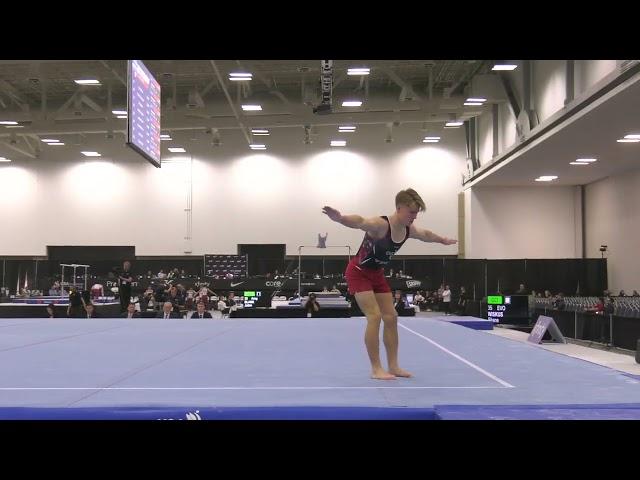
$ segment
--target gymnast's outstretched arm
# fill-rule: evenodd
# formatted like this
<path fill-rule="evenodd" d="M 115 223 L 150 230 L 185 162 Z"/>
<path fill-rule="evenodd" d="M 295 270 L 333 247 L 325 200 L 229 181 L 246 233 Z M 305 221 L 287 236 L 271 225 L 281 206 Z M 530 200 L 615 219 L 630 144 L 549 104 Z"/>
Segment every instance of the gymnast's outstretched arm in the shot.
<path fill-rule="evenodd" d="M 436 243 L 440 243 L 444 245 L 451 245 L 457 243 L 457 240 L 443 237 L 428 230 L 416 227 L 412 224 L 410 227 L 409 237 L 420 240 L 424 242 Z"/>
<path fill-rule="evenodd" d="M 343 215 L 337 210 L 328 206 L 324 206 L 322 212 L 325 214 L 332 220 L 350 228 L 359 229 L 374 234 L 382 234 L 386 232 L 387 224 L 384 219 L 378 217 L 366 218 L 359 215 Z"/>

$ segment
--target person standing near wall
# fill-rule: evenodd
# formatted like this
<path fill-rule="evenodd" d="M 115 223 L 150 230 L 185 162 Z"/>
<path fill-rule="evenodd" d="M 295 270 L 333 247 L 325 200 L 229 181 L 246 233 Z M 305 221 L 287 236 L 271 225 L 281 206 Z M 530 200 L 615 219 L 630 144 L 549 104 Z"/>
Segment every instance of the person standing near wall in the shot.
<path fill-rule="evenodd" d="M 133 279 L 132 275 L 130 271 L 131 264 L 128 260 L 123 262 L 123 269 L 119 276 L 120 309 L 122 313 L 126 311 L 131 299 L 131 286 Z"/>
<path fill-rule="evenodd" d="M 445 315 L 450 315 L 451 313 L 451 298 L 452 294 L 449 285 L 445 285 L 445 287 L 442 293 L 443 309 L 445 313 Z"/>
<path fill-rule="evenodd" d="M 67 310 L 67 316 L 70 318 L 78 318 L 82 317 L 85 311 L 84 306 L 85 306 L 85 302 L 77 288 L 74 286 L 72 286 L 69 293 L 69 302 Z"/>

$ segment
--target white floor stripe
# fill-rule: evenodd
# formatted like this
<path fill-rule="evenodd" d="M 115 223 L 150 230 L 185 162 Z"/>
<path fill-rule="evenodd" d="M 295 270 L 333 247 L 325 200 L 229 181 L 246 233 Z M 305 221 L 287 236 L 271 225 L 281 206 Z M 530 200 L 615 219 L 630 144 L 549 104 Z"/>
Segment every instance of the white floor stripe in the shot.
<path fill-rule="evenodd" d="M 420 389 L 494 389 L 503 387 L 491 386 L 400 386 L 396 387 L 392 386 L 369 386 L 351 387 L 329 386 L 303 387 L 298 387 L 104 387 L 106 388 L 98 387 L 0 387 L 0 391 L 55 391 L 78 390 L 173 390 L 177 391 L 188 390 L 347 390 L 370 389 L 374 390 L 379 389 L 405 389 L 409 390 Z"/>
<path fill-rule="evenodd" d="M 427 337 L 426 337 L 415 331 L 399 323 L 398 325 L 403 328 L 434 345 L 448 354 L 459 360 L 507 388 L 515 388 L 514 386 L 505 381 L 490 373 L 478 366 L 458 355 L 441 345 Z"/>

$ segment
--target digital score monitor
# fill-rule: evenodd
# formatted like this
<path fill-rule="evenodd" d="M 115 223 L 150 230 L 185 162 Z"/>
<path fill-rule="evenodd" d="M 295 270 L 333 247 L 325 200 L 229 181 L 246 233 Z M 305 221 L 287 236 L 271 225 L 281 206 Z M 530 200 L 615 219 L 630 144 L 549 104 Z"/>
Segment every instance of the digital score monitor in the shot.
<path fill-rule="evenodd" d="M 487 318 L 491 320 L 495 323 L 527 323 L 529 318 L 529 311 L 528 296 L 524 295 L 513 295 L 509 296 L 495 295 L 489 295 L 487 298 Z"/>
<path fill-rule="evenodd" d="M 160 86 L 153 76 L 140 60 L 128 60 L 128 78 L 127 87 L 128 91 L 127 110 L 127 144 L 156 167 L 161 168 L 161 142 L 160 138 L 161 126 L 161 91 Z"/>

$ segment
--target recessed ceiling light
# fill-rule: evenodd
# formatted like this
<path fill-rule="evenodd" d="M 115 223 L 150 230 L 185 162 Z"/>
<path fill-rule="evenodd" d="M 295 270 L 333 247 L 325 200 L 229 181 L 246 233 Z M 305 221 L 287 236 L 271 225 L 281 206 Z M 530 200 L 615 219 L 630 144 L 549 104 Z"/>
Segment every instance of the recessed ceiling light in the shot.
<path fill-rule="evenodd" d="M 66 144 L 62 142 L 50 142 L 52 143 L 48 143 L 48 145 L 55 146 L 62 146 Z"/>
<path fill-rule="evenodd" d="M 620 143 L 636 143 L 640 142 L 640 139 L 618 139 L 617 142 Z"/>
<path fill-rule="evenodd" d="M 0 157 L 0 162 L 7 163 L 7 162 L 11 162 L 11 160 L 4 157 Z"/>
<path fill-rule="evenodd" d="M 116 118 L 119 119 L 126 119 L 128 118 L 127 115 L 117 115 Z"/>
<path fill-rule="evenodd" d="M 347 70 L 348 75 L 369 75 L 370 73 L 370 69 L 368 68 L 348 68 L 348 72 Z"/>
<path fill-rule="evenodd" d="M 589 163 L 587 162 L 570 162 L 570 165 L 589 165 Z"/>
<path fill-rule="evenodd" d="M 83 85 L 100 85 L 100 81 L 96 79 L 77 79 L 79 80 L 74 80 L 76 84 Z"/>
<path fill-rule="evenodd" d="M 17 125 L 18 123 L 19 122 L 13 121 L 0 121 L 0 125 Z"/>
<path fill-rule="evenodd" d="M 461 121 L 450 121 L 445 123 L 445 128 L 455 128 L 459 127 L 463 125 L 463 122 Z"/>
<path fill-rule="evenodd" d="M 518 65 L 512 64 L 502 64 L 500 65 L 494 65 L 493 69 L 491 70 L 498 71 L 511 71 L 516 69 Z"/>
<path fill-rule="evenodd" d="M 483 104 L 484 103 L 478 102 L 464 102 L 464 106 L 482 106 Z"/>
<path fill-rule="evenodd" d="M 250 148 L 253 150 L 266 150 L 266 145 L 262 144 L 250 144 Z"/>
<path fill-rule="evenodd" d="M 40 140 L 45 143 L 53 143 L 60 142 L 60 140 L 58 139 L 51 139 L 48 138 Z"/>
<path fill-rule="evenodd" d="M 172 140 L 171 136 L 167 134 L 162 134 L 161 133 L 160 138 L 162 141 Z"/>
<path fill-rule="evenodd" d="M 125 110 L 112 110 L 112 113 L 115 115 L 127 115 L 127 111 Z"/>
<path fill-rule="evenodd" d="M 4 127 L 6 128 L 24 128 L 24 125 L 8 125 L 6 126 Z"/>
<path fill-rule="evenodd" d="M 270 135 L 270 134 L 269 130 L 265 129 L 252 129 L 251 132 L 253 135 L 260 136 L 266 136 Z"/>
<path fill-rule="evenodd" d="M 172 153 L 186 153 L 186 151 L 184 148 L 180 147 L 168 147 L 168 150 Z"/>
<path fill-rule="evenodd" d="M 640 134 L 628 134 L 630 135 L 625 135 L 624 139 L 640 139 Z"/>
<path fill-rule="evenodd" d="M 486 102 L 487 100 L 486 98 L 478 97 L 471 97 L 466 99 L 466 102 Z"/>
<path fill-rule="evenodd" d="M 580 158 L 575 160 L 577 161 L 576 162 L 590 163 L 595 162 L 598 160 L 594 158 Z"/>
<path fill-rule="evenodd" d="M 235 73 L 229 73 L 229 80 L 234 81 L 248 81 L 252 80 L 252 73 L 233 72 Z"/>
<path fill-rule="evenodd" d="M 536 181 L 552 181 L 558 178 L 557 176 L 541 176 L 538 178 L 534 180 Z"/>
<path fill-rule="evenodd" d="M 346 146 L 346 141 L 342 140 L 332 140 L 330 144 L 333 147 L 342 147 Z"/>
<path fill-rule="evenodd" d="M 242 105 L 242 109 L 245 111 L 261 111 L 262 109 L 261 105 Z"/>
<path fill-rule="evenodd" d="M 425 136 L 424 139 L 427 140 L 439 140 L 442 138 L 439 136 Z"/>
<path fill-rule="evenodd" d="M 440 140 L 434 139 L 425 139 L 424 138 L 423 143 L 439 143 Z"/>
<path fill-rule="evenodd" d="M 343 107 L 358 107 L 362 105 L 362 101 L 357 101 L 353 100 L 355 101 L 343 101 L 342 104 Z"/>
<path fill-rule="evenodd" d="M 356 128 L 356 126 L 339 126 L 338 128 L 339 132 L 351 133 L 355 132 Z"/>
<path fill-rule="evenodd" d="M 100 157 L 101 155 L 100 153 L 93 151 L 82 151 L 81 153 L 84 155 L 88 157 Z"/>

